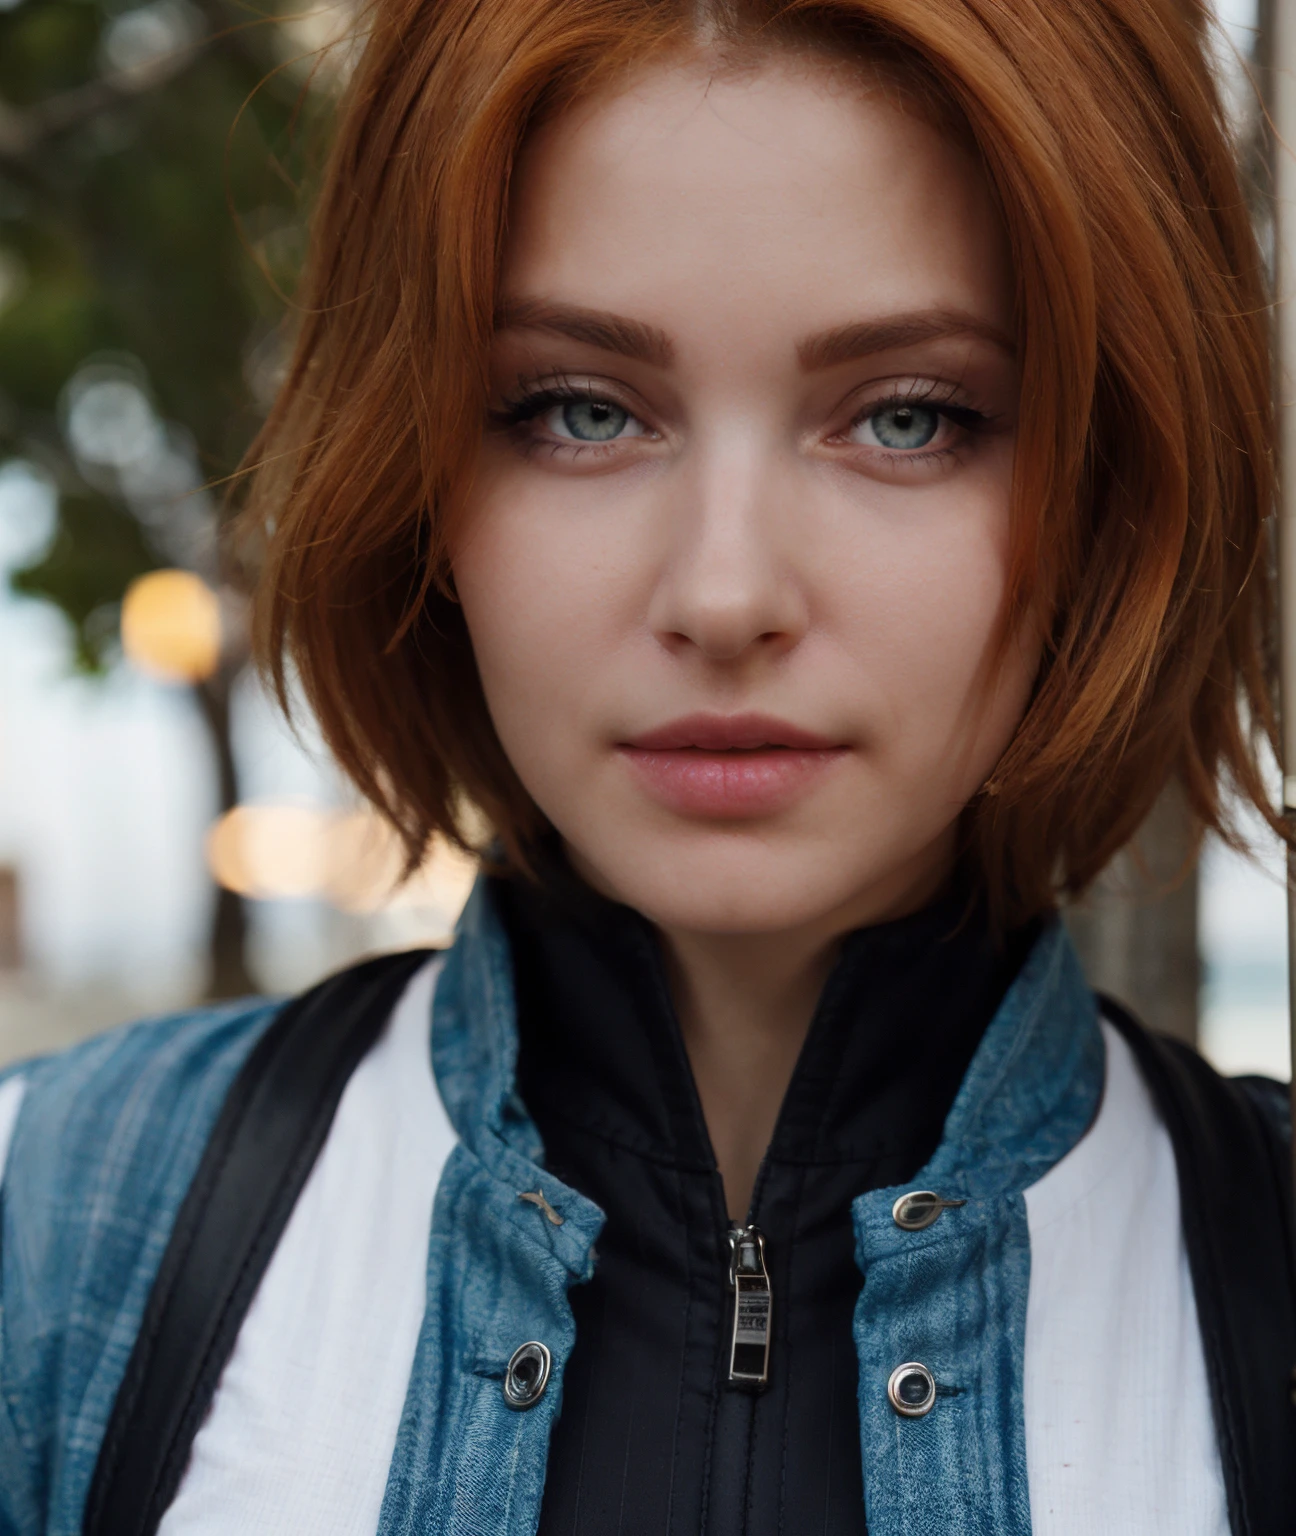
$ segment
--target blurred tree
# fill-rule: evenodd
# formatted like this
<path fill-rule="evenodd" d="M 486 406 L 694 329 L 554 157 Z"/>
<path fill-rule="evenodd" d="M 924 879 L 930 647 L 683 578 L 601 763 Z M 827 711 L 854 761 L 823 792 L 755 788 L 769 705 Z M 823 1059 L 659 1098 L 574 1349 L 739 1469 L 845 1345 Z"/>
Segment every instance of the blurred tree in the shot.
<path fill-rule="evenodd" d="M 1131 1009 L 1150 1028 L 1196 1045 L 1198 1039 L 1201 966 L 1198 950 L 1198 871 L 1193 859 L 1193 839 L 1181 792 L 1173 784 L 1162 795 L 1131 845 L 1117 856 L 1085 898 L 1067 909 L 1066 919 L 1091 985 Z"/>
<path fill-rule="evenodd" d="M 56 604 L 70 623 L 77 667 L 100 673 L 116 660 L 119 608 L 130 581 L 155 567 L 184 565 L 220 589 L 232 581 L 219 536 L 219 497 L 206 490 L 235 467 L 275 383 L 283 289 L 291 285 L 300 247 L 299 151 L 305 114 L 327 99 L 328 61 L 312 75 L 293 60 L 322 41 L 318 16 L 290 20 L 212 0 L 0 0 L 0 459 L 23 458 L 51 477 L 59 492 L 58 531 L 45 554 L 13 577 L 16 589 Z M 230 688 L 247 650 L 237 631 L 227 641 L 220 668 L 193 688 L 212 740 L 222 808 L 234 804 L 237 788 L 229 725 Z M 223 996 L 249 989 L 243 958 L 244 916 L 239 897 L 217 893 L 212 930 L 210 990 Z"/>

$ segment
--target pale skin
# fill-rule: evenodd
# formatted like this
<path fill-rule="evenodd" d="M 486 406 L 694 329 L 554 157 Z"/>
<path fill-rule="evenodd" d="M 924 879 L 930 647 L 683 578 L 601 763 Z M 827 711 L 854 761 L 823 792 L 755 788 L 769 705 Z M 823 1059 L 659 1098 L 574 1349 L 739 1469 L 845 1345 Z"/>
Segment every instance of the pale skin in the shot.
<path fill-rule="evenodd" d="M 843 933 L 921 908 L 950 880 L 959 814 L 991 773 L 1026 709 L 1039 646 L 1021 635 L 998 647 L 1007 573 L 1017 391 L 1011 275 L 1002 233 L 976 163 L 874 82 L 826 63 L 775 56 L 753 71 L 725 72 L 702 60 L 659 63 L 540 131 L 518 167 L 492 368 L 494 406 L 454 573 L 495 727 L 517 773 L 592 886 L 643 913 L 660 932 L 680 1022 L 732 1218 L 742 1222 L 795 1062 Z M 806 734 L 789 744 L 753 714 Z"/>

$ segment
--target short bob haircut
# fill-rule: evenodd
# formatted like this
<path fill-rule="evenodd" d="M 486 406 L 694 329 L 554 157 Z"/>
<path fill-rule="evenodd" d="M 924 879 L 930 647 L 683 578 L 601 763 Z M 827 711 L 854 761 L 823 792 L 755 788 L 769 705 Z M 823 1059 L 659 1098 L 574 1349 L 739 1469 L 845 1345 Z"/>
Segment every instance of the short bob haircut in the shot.
<path fill-rule="evenodd" d="M 448 564 L 487 410 L 487 369 L 514 163 L 534 125 L 650 59 L 691 56 L 720 71 L 784 48 L 857 63 L 969 143 L 981 159 L 1008 233 L 1015 277 L 1022 392 L 1006 634 L 1028 609 L 1046 617 L 1046 653 L 1027 713 L 993 775 L 964 813 L 965 849 L 1003 920 L 1020 921 L 1085 888 L 1135 832 L 1166 783 L 1178 779 L 1196 830 L 1230 834 L 1224 792 L 1252 801 L 1282 834 L 1258 765 L 1276 730 L 1270 680 L 1275 620 L 1267 543 L 1275 486 L 1269 316 L 1262 265 L 1205 47 L 1206 15 L 1197 0 L 481 0 L 374 0 L 362 58 L 343 101 L 314 222 L 295 350 L 286 381 L 251 455 L 244 528 L 254 531 L 261 574 L 257 644 L 280 690 L 294 669 L 341 765 L 398 832 L 413 863 L 436 832 L 463 841 L 465 804 L 479 807 L 516 864 L 546 825 L 506 758 L 490 721 Z"/>

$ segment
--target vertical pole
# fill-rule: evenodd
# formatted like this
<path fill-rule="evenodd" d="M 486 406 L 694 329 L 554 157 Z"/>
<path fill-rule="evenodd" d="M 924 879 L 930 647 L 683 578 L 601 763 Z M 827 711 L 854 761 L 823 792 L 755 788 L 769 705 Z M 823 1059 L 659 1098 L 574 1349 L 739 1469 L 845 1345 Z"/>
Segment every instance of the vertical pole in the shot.
<path fill-rule="evenodd" d="M 1275 329 L 1278 359 L 1276 376 L 1281 484 L 1278 536 L 1279 592 L 1281 623 L 1280 665 L 1284 811 L 1290 816 L 1296 815 L 1296 5 L 1287 0 L 1277 0 L 1264 8 L 1270 28 L 1269 100 L 1273 139 L 1275 240 L 1274 247 L 1276 306 Z M 1288 853 L 1289 1026 L 1292 1045 L 1292 1080 L 1293 1110 L 1296 1119 L 1296 853 Z"/>

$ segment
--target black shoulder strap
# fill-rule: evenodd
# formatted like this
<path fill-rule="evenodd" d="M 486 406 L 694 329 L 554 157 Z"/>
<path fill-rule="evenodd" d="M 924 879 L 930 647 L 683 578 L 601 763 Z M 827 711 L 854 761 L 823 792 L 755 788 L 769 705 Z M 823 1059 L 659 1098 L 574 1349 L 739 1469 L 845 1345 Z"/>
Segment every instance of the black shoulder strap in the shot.
<path fill-rule="evenodd" d="M 1234 1536 L 1291 1536 L 1296 1530 L 1296 1239 L 1289 1146 L 1277 1104 L 1278 1088 L 1262 1079 L 1225 1079 L 1186 1045 L 1150 1033 L 1115 1002 L 1102 998 L 1102 1011 L 1131 1046 L 1173 1144 L 1178 1169 L 1184 1238 L 1193 1281 Z"/>
<path fill-rule="evenodd" d="M 287 1004 L 250 1053 L 232 1085 L 169 1238 L 101 1447 L 86 1505 L 83 1536 L 152 1536 L 177 1490 L 191 1447 L 256 1290 L 324 1141 L 347 1081 L 382 1029 L 400 995 L 428 955 L 427 951 L 371 960 L 337 975 Z"/>

